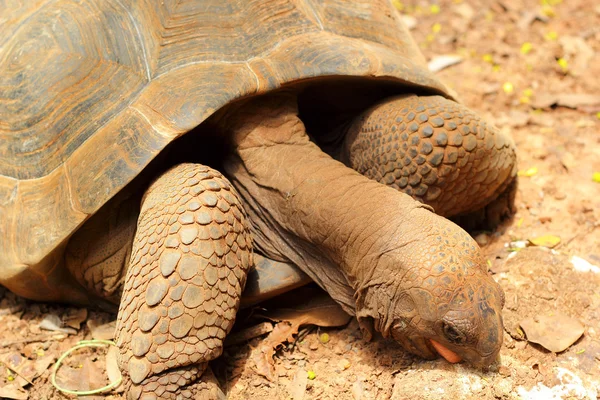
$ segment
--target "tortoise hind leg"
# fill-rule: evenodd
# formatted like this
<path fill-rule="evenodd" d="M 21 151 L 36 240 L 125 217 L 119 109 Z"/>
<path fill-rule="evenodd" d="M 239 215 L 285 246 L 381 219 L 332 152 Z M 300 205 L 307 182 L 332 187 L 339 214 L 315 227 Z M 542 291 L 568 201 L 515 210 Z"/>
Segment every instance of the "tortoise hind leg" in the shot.
<path fill-rule="evenodd" d="M 237 195 L 229 182 L 216 171 L 202 165 L 182 164 L 166 172 L 151 185 L 143 199 L 129 267 L 125 281 L 117 323 L 117 344 L 120 349 L 120 366 L 127 380 L 128 399 L 219 398 L 220 389 L 206 379 L 207 362 L 221 355 L 223 340 L 233 325 L 247 273 L 252 261 L 252 244 L 243 209 Z"/>
<path fill-rule="evenodd" d="M 113 312 L 120 300 L 124 280 L 128 265 L 139 212 L 140 195 L 130 195 L 122 192 L 105 205 L 78 229 L 70 239 L 65 251 L 65 264 L 73 276 L 86 290 L 88 296 L 95 296 L 94 303 L 105 299 L 111 302 Z"/>
<path fill-rule="evenodd" d="M 344 163 L 366 176 L 393 187 L 433 207 L 437 213 L 447 217 L 469 213 L 486 207 L 506 191 L 510 191 L 516 175 L 516 155 L 514 143 L 510 137 L 482 120 L 479 116 L 462 105 L 439 96 L 419 96 L 411 94 L 388 99 L 365 112 L 349 125 L 341 157 Z M 487 212 L 501 212 L 510 211 L 492 207 Z"/>

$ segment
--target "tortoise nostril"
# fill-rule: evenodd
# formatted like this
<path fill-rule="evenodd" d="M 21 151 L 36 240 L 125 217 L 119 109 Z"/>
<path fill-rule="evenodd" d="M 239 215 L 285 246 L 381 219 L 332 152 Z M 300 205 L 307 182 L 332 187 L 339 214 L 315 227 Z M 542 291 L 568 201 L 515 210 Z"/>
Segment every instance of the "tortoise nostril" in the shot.
<path fill-rule="evenodd" d="M 443 332 L 445 337 L 449 342 L 457 344 L 461 344 L 465 342 L 465 335 L 459 331 L 456 327 L 451 324 L 447 322 L 443 322 L 442 325 Z"/>

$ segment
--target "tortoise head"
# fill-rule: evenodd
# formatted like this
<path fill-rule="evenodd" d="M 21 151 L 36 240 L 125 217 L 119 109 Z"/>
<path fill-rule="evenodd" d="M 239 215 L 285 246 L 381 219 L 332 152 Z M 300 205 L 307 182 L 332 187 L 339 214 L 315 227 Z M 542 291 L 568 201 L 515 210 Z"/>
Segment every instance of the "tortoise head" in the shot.
<path fill-rule="evenodd" d="M 362 329 L 368 338 L 374 328 L 385 337 L 392 337 L 407 350 L 423 358 L 432 359 L 441 355 L 452 363 L 464 360 L 477 367 L 487 367 L 497 359 L 503 339 L 503 326 L 501 312 L 504 305 L 504 292 L 487 272 L 486 264 L 475 241 L 463 230 L 451 222 L 436 216 L 435 224 L 408 242 L 380 256 L 375 269 L 387 271 L 373 275 L 387 276 L 389 279 L 361 286 L 357 293 L 357 316 Z"/>

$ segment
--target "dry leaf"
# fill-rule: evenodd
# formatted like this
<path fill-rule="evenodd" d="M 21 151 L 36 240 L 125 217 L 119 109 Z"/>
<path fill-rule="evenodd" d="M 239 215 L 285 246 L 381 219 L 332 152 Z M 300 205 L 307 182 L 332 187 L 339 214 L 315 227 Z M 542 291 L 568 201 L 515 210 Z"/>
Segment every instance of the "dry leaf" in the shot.
<path fill-rule="evenodd" d="M 537 92 L 531 100 L 531 106 L 538 109 L 545 109 L 549 108 L 557 103 L 558 99 L 558 95 L 549 93 L 541 93 Z"/>
<path fill-rule="evenodd" d="M 56 359 L 56 357 L 55 356 L 51 354 L 46 356 L 42 358 L 37 359 L 34 363 L 35 375 L 35 377 L 39 376 L 48 370 L 49 366 L 53 364 Z"/>
<path fill-rule="evenodd" d="M 503 114 L 498 118 L 496 118 L 496 124 L 499 126 L 517 127 L 521 127 L 525 126 L 529 123 L 531 119 L 531 115 L 527 113 L 515 110 L 510 110 L 508 114 Z"/>
<path fill-rule="evenodd" d="M 578 340 L 584 334 L 584 326 L 577 320 L 560 312 L 551 316 L 540 315 L 533 318 L 527 318 L 520 322 L 520 326 L 522 327 L 526 334 L 528 341 L 539 344 L 545 348 L 555 353 L 562 352 Z"/>
<path fill-rule="evenodd" d="M 29 396 L 28 392 L 27 392 L 18 386 L 13 384 L 10 384 L 0 388 L 0 398 L 4 398 L 18 400 L 27 400 Z"/>
<path fill-rule="evenodd" d="M 600 105 L 600 95 L 592 94 L 560 94 L 557 100 L 557 104 L 563 106 L 571 108 L 579 108 L 583 106 L 595 106 Z"/>
<path fill-rule="evenodd" d="M 523 30 L 528 29 L 531 24 L 536 20 L 537 16 L 538 15 L 534 12 L 528 11 L 530 12 L 524 12 L 521 17 L 517 23 L 517 27 L 521 30 Z"/>
<path fill-rule="evenodd" d="M 264 335 L 274 330 L 272 322 L 262 322 L 262 323 L 255 325 L 229 335 L 225 338 L 224 345 L 226 347 L 233 346 L 242 343 L 244 343 L 254 338 Z"/>
<path fill-rule="evenodd" d="M 36 375 L 35 367 L 33 361 L 26 358 L 22 357 L 20 353 L 12 352 L 13 353 L 4 354 L 0 360 L 7 368 L 14 372 L 15 378 L 12 384 L 22 387 L 32 383 L 32 381 Z"/>
<path fill-rule="evenodd" d="M 86 324 L 90 331 L 93 339 L 100 340 L 110 340 L 114 339 L 115 335 L 116 324 L 116 320 L 106 323 L 101 320 L 91 318 L 87 320 Z"/>
<path fill-rule="evenodd" d="M 574 155 L 567 151 L 561 156 L 560 160 L 562 165 L 569 171 L 574 171 L 577 166 L 577 161 Z"/>
<path fill-rule="evenodd" d="M 275 376 L 273 356 L 278 347 L 283 343 L 287 341 L 293 341 L 293 335 L 298 332 L 298 325 L 292 326 L 292 324 L 286 321 L 284 321 L 277 324 L 269 335 L 263 340 L 258 348 L 252 352 L 251 358 L 254 362 L 254 370 L 260 375 L 266 378 L 270 381 L 275 381 Z"/>
<path fill-rule="evenodd" d="M 563 35 L 565 36 L 560 36 L 559 41 L 563 49 L 564 56 L 568 56 L 571 61 L 570 63 L 570 70 L 573 75 L 581 75 L 587 72 L 590 62 L 594 57 L 595 53 L 592 47 L 589 46 L 583 38 L 577 36 L 573 36 Z"/>
<path fill-rule="evenodd" d="M 428 69 L 432 72 L 437 72 L 449 67 L 457 64 L 463 61 L 463 57 L 456 55 L 442 55 L 433 58 L 428 64 Z"/>
<path fill-rule="evenodd" d="M 291 382 L 288 390 L 290 395 L 293 400 L 303 400 L 305 396 L 306 389 L 308 381 L 307 372 L 303 369 L 298 369 L 294 376 L 293 382 Z"/>
<path fill-rule="evenodd" d="M 546 247 L 548 248 L 552 248 L 559 244 L 561 242 L 561 238 L 557 236 L 551 235 L 544 235 L 535 238 L 529 239 L 528 240 L 530 243 L 536 246 Z"/>
<path fill-rule="evenodd" d="M 360 400 L 361 400 L 365 397 L 364 394 L 364 386 L 361 380 L 357 379 L 353 384 L 352 387 L 352 391 L 353 399 Z"/>
<path fill-rule="evenodd" d="M 7 298 L 2 298 L 0 301 L 0 316 L 3 315 L 11 315 L 23 310 L 23 306 L 24 307 L 22 303 L 16 303 L 12 301 Z"/>
<path fill-rule="evenodd" d="M 555 105 L 576 109 L 585 107 L 596 106 L 600 107 L 600 95 L 592 94 L 571 94 L 565 93 L 561 94 L 537 93 L 532 100 L 531 105 L 535 108 L 548 108 Z"/>
<path fill-rule="evenodd" d="M 77 390 L 87 391 L 97 389 L 102 387 L 106 385 L 104 375 L 96 362 L 91 361 L 90 358 L 85 358 L 83 362 L 82 367 L 79 371 L 80 371 L 80 379 L 79 386 Z"/>
<path fill-rule="evenodd" d="M 87 309 L 83 308 L 70 308 L 67 312 L 63 317 L 62 320 L 64 324 L 72 328 L 79 330 L 82 322 L 86 320 L 88 313 Z"/>
<path fill-rule="evenodd" d="M 316 296 L 295 308 L 285 308 L 273 310 L 265 314 L 268 319 L 279 321 L 288 321 L 294 326 L 298 327 L 309 324 L 325 327 L 337 327 L 347 324 L 351 318 L 329 295 L 324 294 Z"/>
<path fill-rule="evenodd" d="M 78 385 L 80 380 L 80 368 L 78 369 L 72 368 L 62 364 L 59 368 L 56 374 L 56 383 L 62 388 L 73 390 L 80 390 Z"/>
<path fill-rule="evenodd" d="M 78 332 L 74 329 L 69 327 L 64 327 L 62 321 L 60 317 L 54 314 L 47 314 L 44 318 L 39 324 L 39 328 L 52 331 L 57 331 L 70 334 L 75 334 Z"/>
<path fill-rule="evenodd" d="M 94 362 L 93 362 L 87 357 L 82 356 L 75 358 L 83 359 L 81 362 L 80 368 L 72 368 L 64 364 L 60 367 L 56 377 L 58 385 L 63 388 L 76 391 L 86 391 L 102 387 L 106 384 L 101 371 Z"/>
<path fill-rule="evenodd" d="M 110 346 L 107 353 L 106 358 L 106 370 L 110 383 L 113 384 L 123 378 L 122 377 L 121 372 L 119 368 L 117 356 L 119 351 L 117 347 L 113 346 Z"/>
<path fill-rule="evenodd" d="M 480 90 L 482 94 L 487 95 L 494 94 L 498 92 L 501 88 L 500 84 L 496 82 L 482 82 L 479 86 L 479 90 Z"/>
<path fill-rule="evenodd" d="M 293 308 L 279 309 L 270 311 L 264 315 L 270 319 L 276 321 L 280 321 L 251 356 L 257 373 L 272 381 L 275 379 L 273 356 L 277 348 L 284 342 L 292 342 L 301 325 L 316 325 L 324 327 L 335 327 L 347 324 L 351 318 L 341 307 L 326 294 L 322 292 L 311 293 L 308 301 L 303 298 L 304 302 Z"/>

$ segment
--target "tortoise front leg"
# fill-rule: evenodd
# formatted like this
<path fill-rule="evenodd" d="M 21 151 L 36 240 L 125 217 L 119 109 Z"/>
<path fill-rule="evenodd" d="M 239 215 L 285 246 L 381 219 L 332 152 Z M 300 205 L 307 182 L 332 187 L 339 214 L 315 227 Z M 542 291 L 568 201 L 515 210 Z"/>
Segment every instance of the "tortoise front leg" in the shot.
<path fill-rule="evenodd" d="M 231 184 L 218 172 L 202 165 L 182 164 L 166 172 L 151 185 L 143 199 L 129 267 L 126 278 L 117 321 L 117 344 L 120 349 L 120 366 L 127 380 L 128 399 L 220 398 L 222 394 L 217 384 L 206 379 L 207 362 L 221 355 L 223 340 L 233 325 L 248 270 L 252 262 L 252 244 L 241 202 Z"/>
<path fill-rule="evenodd" d="M 437 96 L 419 96 L 411 94 L 387 99 L 369 109 L 348 125 L 341 158 L 344 163 L 367 177 L 397 189 L 434 208 L 437 214 L 449 217 L 480 210 L 514 188 L 513 182 L 516 176 L 516 155 L 514 143 L 510 137 L 484 121 L 476 114 L 459 103 Z M 488 212 L 502 214 L 509 211 L 491 208 Z"/>

